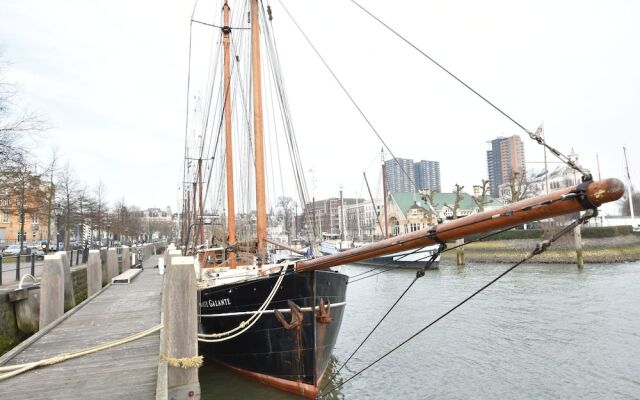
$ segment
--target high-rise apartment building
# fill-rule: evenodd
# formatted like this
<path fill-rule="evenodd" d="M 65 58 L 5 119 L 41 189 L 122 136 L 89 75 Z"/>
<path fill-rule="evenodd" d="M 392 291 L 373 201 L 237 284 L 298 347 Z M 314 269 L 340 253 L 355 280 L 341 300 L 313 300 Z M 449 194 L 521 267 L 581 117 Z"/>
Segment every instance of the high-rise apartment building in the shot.
<path fill-rule="evenodd" d="M 414 166 L 416 185 L 420 191 L 426 189 L 434 191 L 441 192 L 440 171 L 440 166 L 438 161 L 422 160 L 414 163 Z"/>
<path fill-rule="evenodd" d="M 387 192 L 414 192 L 415 190 L 412 182 L 415 182 L 415 177 L 414 164 L 412 159 L 404 159 L 398 158 L 396 159 L 386 160 L 384 164 Z"/>
<path fill-rule="evenodd" d="M 386 160 L 384 165 L 386 182 L 388 192 L 399 193 L 414 192 L 418 189 L 430 189 L 436 191 L 440 191 L 440 167 L 439 162 L 423 160 L 415 162 L 411 159 L 399 159 Z"/>
<path fill-rule="evenodd" d="M 524 146 L 518 134 L 510 137 L 498 137 L 490 142 L 491 149 L 487 151 L 487 163 L 490 191 L 492 197 L 498 198 L 500 185 L 510 182 L 515 172 L 521 175 L 525 173 Z"/>

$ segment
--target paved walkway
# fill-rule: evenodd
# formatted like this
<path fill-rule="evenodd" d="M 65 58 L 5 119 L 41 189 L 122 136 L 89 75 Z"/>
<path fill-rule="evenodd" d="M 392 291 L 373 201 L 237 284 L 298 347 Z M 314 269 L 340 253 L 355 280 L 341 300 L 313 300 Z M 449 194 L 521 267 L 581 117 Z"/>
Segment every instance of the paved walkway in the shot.
<path fill-rule="evenodd" d="M 156 332 L 138 340 L 96 353 L 50 366 L 29 371 L 21 375 L 0 382 L 0 392 L 5 399 L 155 399 L 159 354 L 160 333 Z M 158 270 L 149 267 L 157 265 L 157 257 L 153 256 L 145 262 L 145 270 L 128 285 L 111 285 L 81 307 L 71 311 L 71 315 L 17 354 L 8 353 L 0 359 L 0 365 L 18 364 L 44 359 L 65 352 L 72 352 L 126 337 L 153 327 L 160 323 L 161 299 L 163 276 L 159 275 Z M 14 351 L 21 350 L 19 345 Z"/>

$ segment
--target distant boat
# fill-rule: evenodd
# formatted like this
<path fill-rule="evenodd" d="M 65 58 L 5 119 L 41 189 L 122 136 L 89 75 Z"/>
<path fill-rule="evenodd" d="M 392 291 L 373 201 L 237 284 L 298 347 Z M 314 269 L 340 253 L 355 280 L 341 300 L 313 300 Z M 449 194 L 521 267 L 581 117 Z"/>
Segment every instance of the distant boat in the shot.
<path fill-rule="evenodd" d="M 394 268 L 416 269 L 424 267 L 433 254 L 437 253 L 440 245 L 426 246 L 418 250 L 406 250 L 353 262 L 353 264 L 368 266 L 372 266 Z M 339 236 L 337 235 L 325 235 L 325 240 L 323 240 L 320 246 L 320 250 L 323 255 L 333 255 L 351 248 L 360 247 L 364 243 L 352 242 L 345 242 L 332 236 Z M 429 269 L 435 269 L 439 268 L 440 254 L 429 267 Z"/>

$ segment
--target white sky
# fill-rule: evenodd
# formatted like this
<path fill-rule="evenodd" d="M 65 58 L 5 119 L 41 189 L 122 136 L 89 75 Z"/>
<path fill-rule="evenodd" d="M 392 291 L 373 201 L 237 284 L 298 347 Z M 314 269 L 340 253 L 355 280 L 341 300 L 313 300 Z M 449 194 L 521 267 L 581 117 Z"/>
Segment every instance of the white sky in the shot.
<path fill-rule="evenodd" d="M 0 5 L 0 46 L 3 59 L 11 63 L 7 76 L 16 83 L 22 102 L 48 119 L 52 128 L 32 146 L 44 161 L 55 145 L 82 181 L 93 187 L 102 178 L 112 201 L 122 198 L 143 207 L 177 205 L 183 151 L 189 23 L 193 1 L 3 0 Z M 574 148 L 583 164 L 597 175 L 595 161 L 599 153 L 602 177 L 623 177 L 622 145 L 628 146 L 633 184 L 640 183 L 640 142 L 637 118 L 640 101 L 640 2 L 634 1 L 396 1 L 364 0 L 360 2 L 532 131 L 543 121 L 548 141 L 566 154 Z M 486 142 L 500 135 L 523 134 L 518 128 L 473 95 L 346 0 L 311 2 L 283 0 L 398 157 L 440 161 L 443 191 L 451 190 L 456 182 L 468 188 L 486 178 Z M 347 196 L 362 195 L 362 174 L 382 147 L 302 38 L 276 0 L 269 0 L 275 18 L 273 22 L 304 166 L 314 171 L 309 190 L 318 198 L 336 195 L 341 184 Z M 527 161 L 542 161 L 542 149 L 523 135 Z M 198 19 L 214 20 L 201 14 Z"/>

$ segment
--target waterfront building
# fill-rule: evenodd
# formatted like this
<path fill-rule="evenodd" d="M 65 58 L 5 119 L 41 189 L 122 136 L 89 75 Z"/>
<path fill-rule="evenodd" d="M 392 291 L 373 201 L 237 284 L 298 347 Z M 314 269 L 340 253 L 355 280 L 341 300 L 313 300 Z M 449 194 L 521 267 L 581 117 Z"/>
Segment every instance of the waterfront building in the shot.
<path fill-rule="evenodd" d="M 322 234 L 341 234 L 342 227 L 346 220 L 346 215 L 345 211 L 348 206 L 358 203 L 364 203 L 364 199 L 360 198 L 343 198 L 341 203 L 340 197 L 335 197 L 307 203 L 303 212 L 303 216 L 307 215 L 309 220 L 315 225 L 315 231 L 319 236 Z M 313 232 L 313 227 L 306 226 L 307 232 Z M 343 214 L 341 217 L 341 204 L 343 205 L 342 210 Z"/>
<path fill-rule="evenodd" d="M 524 146 L 518 134 L 510 137 L 499 137 L 489 142 L 491 148 L 487 152 L 487 164 L 490 192 L 491 196 L 495 198 L 500 197 L 500 186 L 509 183 L 516 172 L 520 177 L 526 172 L 525 165 Z"/>
<path fill-rule="evenodd" d="M 10 184 L 0 186 L 0 244 L 18 244 L 21 236 L 25 245 L 48 239 L 47 227 L 48 223 L 47 215 L 48 211 L 46 200 L 50 193 L 49 185 L 41 180 L 39 176 L 34 175 L 25 179 L 26 192 L 20 195 L 18 191 L 12 189 Z M 55 217 L 51 217 L 51 240 L 55 241 Z M 24 218 L 24 231 L 20 231 L 21 219 L 21 213 Z"/>
<path fill-rule="evenodd" d="M 387 200 L 387 225 L 391 236 L 396 236 L 402 234 L 416 231 L 436 224 L 438 219 L 446 220 L 453 217 L 452 210 L 447 206 L 454 206 L 456 194 L 434 192 L 430 193 L 436 214 L 432 213 L 420 193 L 410 192 L 412 193 L 389 193 Z M 457 213 L 459 218 L 479 212 L 479 207 L 473 200 L 472 196 L 463 192 Z M 499 199 L 486 196 L 484 209 L 489 210 L 501 207 L 505 204 Z M 384 210 L 380 211 L 380 226 L 376 226 L 376 235 L 385 235 L 381 228 L 385 230 Z"/>

